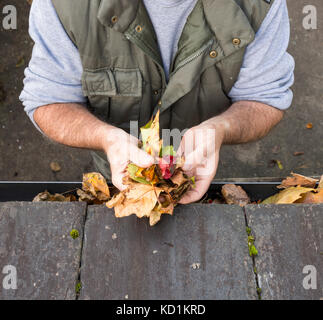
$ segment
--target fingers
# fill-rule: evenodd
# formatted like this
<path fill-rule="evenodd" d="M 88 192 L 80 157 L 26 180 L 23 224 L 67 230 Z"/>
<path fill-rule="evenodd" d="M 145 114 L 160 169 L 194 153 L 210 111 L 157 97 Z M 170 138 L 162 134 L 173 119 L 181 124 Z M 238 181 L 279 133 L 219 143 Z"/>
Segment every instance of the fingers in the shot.
<path fill-rule="evenodd" d="M 128 187 L 124 185 L 123 182 L 124 173 L 122 172 L 118 172 L 114 173 L 113 171 L 112 176 L 112 181 L 113 185 L 121 191 L 123 191 Z"/>
<path fill-rule="evenodd" d="M 155 162 L 154 158 L 150 155 L 145 152 L 146 151 L 141 150 L 135 146 L 134 145 L 131 149 L 130 147 L 130 155 L 129 153 L 130 161 L 132 162 L 136 165 L 140 167 L 145 168 L 152 166 Z"/>
<path fill-rule="evenodd" d="M 212 179 L 209 179 L 205 180 L 200 180 L 196 182 L 195 187 L 195 188 L 189 190 L 182 198 L 179 202 L 181 204 L 187 204 L 195 202 L 200 200 L 205 194 L 208 190 L 211 183 Z"/>

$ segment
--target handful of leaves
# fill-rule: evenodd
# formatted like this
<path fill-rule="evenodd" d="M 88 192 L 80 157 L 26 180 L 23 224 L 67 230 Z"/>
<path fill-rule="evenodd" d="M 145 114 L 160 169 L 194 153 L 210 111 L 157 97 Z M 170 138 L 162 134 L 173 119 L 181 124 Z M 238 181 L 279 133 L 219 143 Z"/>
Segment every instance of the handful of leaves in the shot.
<path fill-rule="evenodd" d="M 183 164 L 183 159 L 177 156 L 172 146 L 168 146 L 164 147 L 159 135 L 159 111 L 155 118 L 145 126 L 141 128 L 142 142 L 142 149 L 158 160 L 158 164 L 155 164 L 148 168 L 141 168 L 132 163 L 128 164 L 127 173 L 122 182 L 129 187 L 126 190 L 119 193 L 105 204 L 110 208 L 114 208 L 116 217 L 120 218 L 135 214 L 140 218 L 148 217 L 151 226 L 155 225 L 161 218 L 161 214 L 173 214 L 174 208 L 178 202 L 187 190 L 194 185 L 194 177 L 187 177 L 181 168 Z"/>

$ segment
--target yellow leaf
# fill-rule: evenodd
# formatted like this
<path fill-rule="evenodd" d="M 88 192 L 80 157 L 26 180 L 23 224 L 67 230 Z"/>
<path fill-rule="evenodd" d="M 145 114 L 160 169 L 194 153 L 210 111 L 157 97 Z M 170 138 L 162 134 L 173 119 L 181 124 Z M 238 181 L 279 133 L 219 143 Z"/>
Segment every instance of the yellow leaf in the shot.
<path fill-rule="evenodd" d="M 160 128 L 159 123 L 159 111 L 158 111 L 153 121 L 148 123 L 147 125 L 141 128 L 142 139 L 143 145 L 143 149 L 149 154 L 155 157 L 159 156 L 162 145 L 162 140 L 160 140 L 159 132 Z"/>
<path fill-rule="evenodd" d="M 91 193 L 91 194 L 99 200 L 104 201 L 106 201 L 110 199 L 110 193 L 109 188 L 105 179 L 100 173 L 96 173 L 94 172 L 92 173 L 88 173 L 83 175 L 83 182 L 82 187 L 83 191 Z"/>
<path fill-rule="evenodd" d="M 261 203 L 262 204 L 290 204 L 301 198 L 302 196 L 303 195 L 307 193 L 316 190 L 312 188 L 298 187 L 291 187 L 286 189 L 285 189 L 275 195 L 268 198 Z"/>

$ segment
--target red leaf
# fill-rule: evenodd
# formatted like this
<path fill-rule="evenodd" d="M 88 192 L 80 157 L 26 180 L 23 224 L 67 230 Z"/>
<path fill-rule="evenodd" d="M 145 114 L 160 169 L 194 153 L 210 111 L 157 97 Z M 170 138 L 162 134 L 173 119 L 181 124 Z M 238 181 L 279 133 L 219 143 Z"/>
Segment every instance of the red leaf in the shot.
<path fill-rule="evenodd" d="M 159 167 L 161 171 L 163 179 L 170 179 L 174 171 L 175 167 L 175 161 L 174 156 L 170 155 L 171 156 L 164 156 L 164 157 L 159 159 Z"/>

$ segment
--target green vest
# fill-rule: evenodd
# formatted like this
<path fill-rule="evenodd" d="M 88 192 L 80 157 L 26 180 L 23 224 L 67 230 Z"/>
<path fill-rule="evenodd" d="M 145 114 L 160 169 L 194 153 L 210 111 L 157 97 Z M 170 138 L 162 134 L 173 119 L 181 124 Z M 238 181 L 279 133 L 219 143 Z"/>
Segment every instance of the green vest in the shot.
<path fill-rule="evenodd" d="M 79 51 L 83 67 L 82 84 L 84 96 L 88 98 L 88 107 L 99 119 L 129 131 L 130 120 L 138 121 L 140 126 L 146 124 L 157 110 L 160 110 L 160 123 L 162 128 L 182 130 L 196 125 L 223 112 L 232 104 L 228 95 L 238 77 L 247 45 L 253 41 L 256 33 L 274 0 L 199 0 L 187 20 L 178 44 L 178 50 L 171 65 L 169 80 L 167 82 L 155 32 L 148 14 L 142 0 L 51 0 L 67 33 Z"/>

